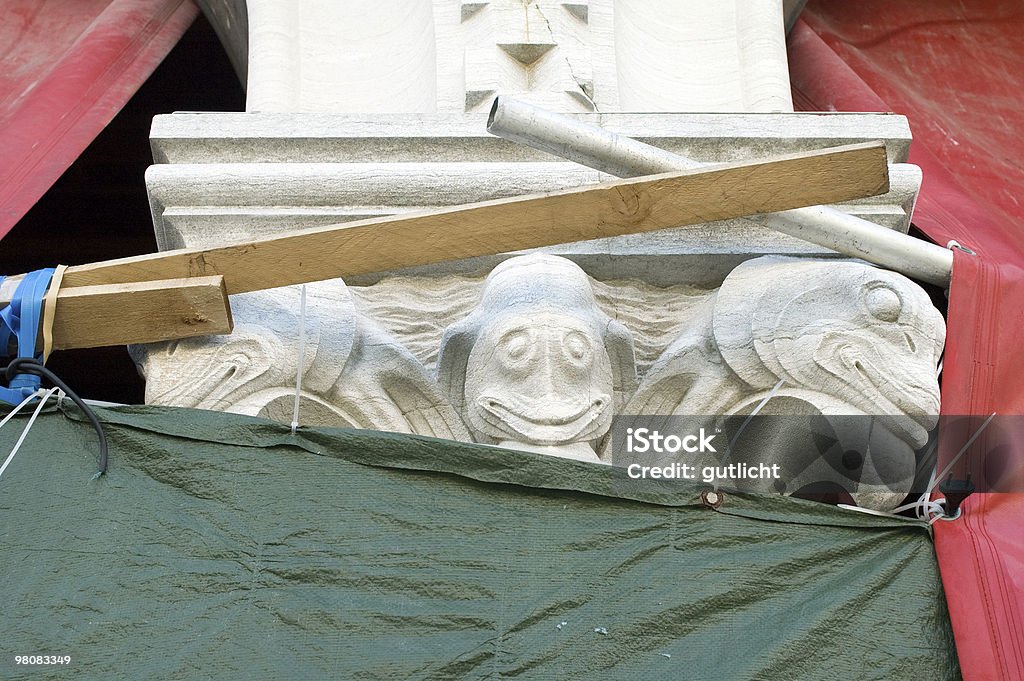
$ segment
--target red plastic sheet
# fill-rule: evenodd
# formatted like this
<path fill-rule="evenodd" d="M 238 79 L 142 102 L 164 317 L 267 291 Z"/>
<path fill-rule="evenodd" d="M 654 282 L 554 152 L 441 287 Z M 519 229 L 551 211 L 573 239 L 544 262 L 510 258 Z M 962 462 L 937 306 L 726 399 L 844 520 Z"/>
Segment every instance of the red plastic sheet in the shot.
<path fill-rule="evenodd" d="M 0 0 L 0 239 L 50 187 L 109 122 L 169 52 L 199 12 L 191 0 Z"/>
<path fill-rule="evenodd" d="M 841 2 L 832 0 L 810 3 L 790 40 L 790 57 L 795 103 L 804 110 L 893 111 L 908 115 L 915 137 L 910 160 L 923 168 L 925 177 L 913 224 L 942 246 L 952 239 L 977 253 L 956 252 L 950 297 L 941 409 L 947 415 L 1024 414 L 1024 243 L 1018 226 L 1024 215 L 1019 193 L 1024 183 L 1024 143 L 1019 132 L 1024 129 L 1024 7 L 1017 1 L 938 2 L 927 0 Z M 961 520 L 936 524 L 936 546 L 964 677 L 968 681 L 1024 678 L 1024 494 L 989 493 L 968 498 Z M 965 460 L 956 468 L 961 473 L 984 465 L 984 461 Z M 939 458 L 948 462 L 960 444 L 949 442 Z"/>

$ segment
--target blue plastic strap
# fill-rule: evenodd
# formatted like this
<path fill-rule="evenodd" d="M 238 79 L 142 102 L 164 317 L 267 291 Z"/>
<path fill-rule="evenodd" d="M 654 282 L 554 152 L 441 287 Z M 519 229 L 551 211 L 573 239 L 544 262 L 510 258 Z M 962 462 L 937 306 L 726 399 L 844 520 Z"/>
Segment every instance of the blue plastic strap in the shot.
<path fill-rule="evenodd" d="M 54 268 L 46 268 L 26 274 L 18 286 L 9 305 L 0 312 L 0 355 L 9 357 L 12 338 L 16 340 L 16 357 L 41 358 L 41 354 L 36 352 L 36 345 L 45 294 L 54 272 Z M 8 388 L 0 388 L 0 400 L 14 406 L 39 389 L 41 382 L 39 377 L 31 374 L 18 374 L 12 378 Z"/>

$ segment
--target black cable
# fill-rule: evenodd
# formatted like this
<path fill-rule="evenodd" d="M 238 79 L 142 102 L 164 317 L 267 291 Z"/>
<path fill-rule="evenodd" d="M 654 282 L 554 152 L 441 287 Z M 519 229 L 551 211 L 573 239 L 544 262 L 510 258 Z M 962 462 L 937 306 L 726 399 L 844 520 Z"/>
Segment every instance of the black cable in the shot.
<path fill-rule="evenodd" d="M 32 358 L 16 358 L 3 370 L 8 383 L 18 374 L 29 374 L 42 377 L 64 392 L 83 412 L 91 423 L 96 431 L 99 441 L 98 471 L 96 477 L 106 473 L 108 460 L 108 446 L 106 437 L 101 424 L 94 411 L 72 390 L 57 376 L 36 359 Z"/>

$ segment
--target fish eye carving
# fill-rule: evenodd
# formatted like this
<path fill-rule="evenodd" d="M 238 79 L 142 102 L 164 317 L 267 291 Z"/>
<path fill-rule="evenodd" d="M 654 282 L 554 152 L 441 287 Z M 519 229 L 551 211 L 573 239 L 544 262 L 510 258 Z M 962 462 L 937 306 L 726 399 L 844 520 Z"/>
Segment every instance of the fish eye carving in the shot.
<path fill-rule="evenodd" d="M 570 362 L 578 367 L 584 368 L 591 365 L 593 357 L 592 343 L 585 335 L 577 331 L 568 331 L 563 338 L 563 347 L 565 356 Z"/>
<path fill-rule="evenodd" d="M 529 329 L 520 328 L 508 331 L 498 340 L 498 359 L 510 369 L 518 368 L 528 361 L 533 353 L 534 342 Z"/>
<path fill-rule="evenodd" d="M 902 311 L 902 300 L 896 291 L 884 284 L 880 284 L 869 288 L 866 293 L 864 299 L 865 305 L 870 315 L 881 321 L 888 322 L 894 322 L 898 320 Z"/>

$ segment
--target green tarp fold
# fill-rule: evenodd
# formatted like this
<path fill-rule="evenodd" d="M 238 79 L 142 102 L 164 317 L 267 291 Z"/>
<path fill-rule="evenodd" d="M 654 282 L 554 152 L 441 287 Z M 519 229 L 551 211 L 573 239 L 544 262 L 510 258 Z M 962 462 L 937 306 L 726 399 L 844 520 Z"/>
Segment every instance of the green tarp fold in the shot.
<path fill-rule="evenodd" d="M 136 407 L 99 410 L 111 444 L 109 474 L 94 480 L 96 434 L 71 406 L 42 414 L 0 482 L 0 578 L 3 597 L 0 678 L 95 679 L 833 679 L 960 679 L 930 534 L 923 523 L 878 517 L 787 498 L 726 493 L 718 510 L 701 503 L 701 485 L 629 480 L 622 469 L 421 437 L 352 430 L 302 428 L 294 437 L 286 426 L 254 418 L 183 409 Z M 27 419 L 17 417 L 0 430 L 0 457 L 6 458 Z M 15 655 L 71 656 L 70 664 L 28 667 L 14 664 Z"/>

